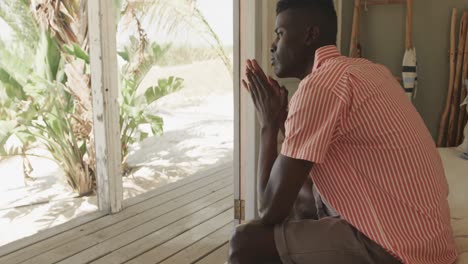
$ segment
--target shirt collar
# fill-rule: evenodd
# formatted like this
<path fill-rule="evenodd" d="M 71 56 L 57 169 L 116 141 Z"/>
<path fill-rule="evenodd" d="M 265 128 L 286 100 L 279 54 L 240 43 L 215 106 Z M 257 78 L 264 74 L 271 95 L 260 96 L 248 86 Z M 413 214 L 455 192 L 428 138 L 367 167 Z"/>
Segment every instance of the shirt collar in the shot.
<path fill-rule="evenodd" d="M 336 46 L 334 45 L 328 45 L 320 48 L 316 50 L 315 56 L 315 60 L 314 65 L 312 71 L 313 72 L 319 68 L 326 61 L 330 59 L 335 58 L 341 56 L 341 55 Z"/>

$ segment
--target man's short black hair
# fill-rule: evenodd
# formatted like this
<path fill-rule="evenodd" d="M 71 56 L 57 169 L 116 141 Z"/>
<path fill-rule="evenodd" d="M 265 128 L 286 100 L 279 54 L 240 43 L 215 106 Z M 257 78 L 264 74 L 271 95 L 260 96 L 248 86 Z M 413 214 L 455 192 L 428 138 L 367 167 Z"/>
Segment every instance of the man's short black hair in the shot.
<path fill-rule="evenodd" d="M 318 23 L 321 28 L 323 39 L 328 44 L 336 44 L 337 26 L 337 16 L 333 0 L 278 0 L 276 10 L 277 15 L 289 9 L 298 9 L 306 11 L 310 11 L 311 17 L 318 18 L 314 21 Z"/>

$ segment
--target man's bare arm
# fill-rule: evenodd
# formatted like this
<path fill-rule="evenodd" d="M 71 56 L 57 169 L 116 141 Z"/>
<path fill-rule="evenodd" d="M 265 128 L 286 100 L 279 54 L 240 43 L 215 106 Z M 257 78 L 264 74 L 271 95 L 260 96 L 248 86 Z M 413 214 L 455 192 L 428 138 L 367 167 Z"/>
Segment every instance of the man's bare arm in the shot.
<path fill-rule="evenodd" d="M 260 213 L 262 222 L 266 224 L 277 224 L 282 222 L 289 214 L 301 188 L 303 186 L 312 166 L 311 162 L 289 158 L 281 155 L 278 158 L 277 151 L 277 138 L 279 130 L 284 122 L 281 117 L 287 109 L 287 92 L 281 89 L 278 83 L 266 77 L 263 71 L 256 62 L 247 61 L 247 66 L 246 76 L 249 82 L 243 81 L 243 85 L 250 93 L 254 104 L 261 129 L 257 179 L 258 183 L 258 195 L 260 203 Z"/>
<path fill-rule="evenodd" d="M 290 213 L 301 189 L 306 181 L 313 164 L 308 161 L 293 159 L 279 154 L 270 172 L 266 170 L 259 172 L 259 182 L 258 191 L 260 203 L 260 218 L 263 223 L 269 225 L 273 225 L 282 223 Z M 263 164 L 268 164 L 268 160 L 259 157 L 259 167 L 267 168 Z M 315 203 L 309 206 L 314 207 Z M 270 178 L 266 181 L 264 180 Z"/>

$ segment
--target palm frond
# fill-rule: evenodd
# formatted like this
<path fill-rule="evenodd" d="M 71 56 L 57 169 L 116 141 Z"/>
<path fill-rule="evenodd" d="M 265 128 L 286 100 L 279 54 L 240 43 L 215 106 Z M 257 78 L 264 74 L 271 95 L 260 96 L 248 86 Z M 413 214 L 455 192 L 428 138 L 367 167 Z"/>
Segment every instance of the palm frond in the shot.
<path fill-rule="evenodd" d="M 45 78 L 50 81 L 57 80 L 57 76 L 59 72 L 60 67 L 59 67 L 62 60 L 62 55 L 60 51 L 60 46 L 56 38 L 53 38 L 47 31 L 43 31 L 41 35 L 41 40 L 37 50 L 35 61 L 34 69 L 37 74 Z"/>
<path fill-rule="evenodd" d="M 9 81 L 13 82 L 19 85 L 24 86 L 27 82 L 28 77 L 32 64 L 31 60 L 32 54 L 21 54 L 21 52 L 16 52 L 9 47 L 0 39 L 0 69 L 9 75 L 10 80 L 0 80 L 5 83 Z"/>
<path fill-rule="evenodd" d="M 48 31 L 51 36 L 56 38 L 60 48 L 61 48 L 67 45 L 79 45 L 83 50 L 88 51 L 89 47 L 88 38 L 88 13 L 87 11 L 88 1 L 78 0 L 33 0 L 35 8 L 34 15 L 35 18 L 42 29 Z"/>
<path fill-rule="evenodd" d="M 25 45 L 29 45 L 31 49 L 34 49 L 34 45 L 38 40 L 40 31 L 38 25 L 34 19 L 30 8 L 29 1 L 24 0 L 20 1 L 16 0 L 2 0 L 0 3 L 0 18 L 5 21 L 8 25 L 13 31 L 15 35 L 18 39 L 24 40 Z"/>
<path fill-rule="evenodd" d="M 137 14 L 143 22 L 142 23 L 147 28 L 152 30 L 147 33 L 156 32 L 160 32 L 157 34 L 180 39 L 198 39 L 206 43 L 215 50 L 217 54 L 223 61 L 229 72 L 232 72 L 232 65 L 230 60 L 227 55 L 219 38 L 198 8 L 195 6 L 194 1 L 180 0 L 153 0 L 149 1 L 133 0 L 127 0 L 124 17 L 129 16 L 136 10 Z"/>

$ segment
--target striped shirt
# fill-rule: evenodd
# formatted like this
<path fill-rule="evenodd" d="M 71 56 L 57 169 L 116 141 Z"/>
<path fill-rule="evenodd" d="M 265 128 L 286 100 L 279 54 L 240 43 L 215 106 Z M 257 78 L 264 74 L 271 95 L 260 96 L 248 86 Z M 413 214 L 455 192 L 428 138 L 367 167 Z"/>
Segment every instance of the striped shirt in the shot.
<path fill-rule="evenodd" d="M 314 69 L 300 84 L 299 89 L 290 101 L 288 117 L 286 123 L 286 136 L 281 151 L 282 155 L 315 163 L 310 175 L 322 195 L 341 216 L 357 229 L 405 263 L 416 264 L 449 264 L 456 260 L 457 254 L 450 223 L 450 214 L 447 200 L 448 187 L 441 160 L 433 140 L 422 119 L 405 95 L 404 91 L 387 68 L 363 59 L 354 59 L 341 56 L 335 46 L 325 46 L 316 51 Z"/>

